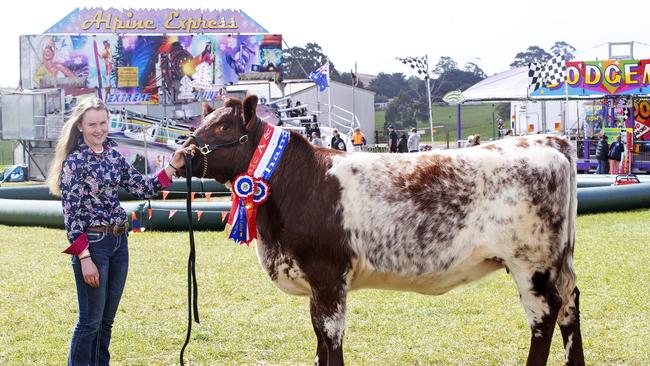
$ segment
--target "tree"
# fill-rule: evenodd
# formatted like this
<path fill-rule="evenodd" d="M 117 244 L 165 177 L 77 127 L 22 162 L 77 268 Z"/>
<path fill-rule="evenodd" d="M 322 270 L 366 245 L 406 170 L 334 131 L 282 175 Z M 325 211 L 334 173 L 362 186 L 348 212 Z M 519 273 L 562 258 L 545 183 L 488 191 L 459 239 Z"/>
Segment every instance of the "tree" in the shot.
<path fill-rule="evenodd" d="M 470 61 L 466 63 L 464 67 L 464 71 L 469 72 L 476 76 L 481 78 L 482 79 L 486 78 L 487 76 L 483 70 L 478 66 L 478 64 L 473 61 Z"/>
<path fill-rule="evenodd" d="M 401 130 L 416 126 L 416 107 L 411 96 L 406 91 L 402 91 L 389 103 L 385 117 L 386 122 L 394 125 L 397 130 Z"/>
<path fill-rule="evenodd" d="M 552 55 L 564 55 L 566 60 L 569 60 L 574 58 L 573 52 L 575 52 L 576 48 L 567 43 L 563 41 L 558 41 L 554 43 L 554 44 L 550 49 Z"/>
<path fill-rule="evenodd" d="M 441 75 L 447 72 L 458 69 L 458 66 L 456 62 L 450 57 L 446 56 L 442 56 L 439 60 L 435 67 L 434 66 L 433 73 L 436 75 Z"/>
<path fill-rule="evenodd" d="M 327 62 L 328 58 L 322 51 L 321 47 L 315 43 L 307 43 L 304 48 L 300 47 L 292 47 L 283 51 L 283 78 L 288 79 L 302 79 L 307 78 L 309 73 L 315 70 Z M 332 80 L 341 81 L 341 77 L 335 67 L 331 59 L 329 63 L 330 71 L 330 77 Z"/>
<path fill-rule="evenodd" d="M 410 90 L 409 85 L 406 80 L 404 74 L 400 73 L 396 73 L 390 74 L 380 72 L 375 79 L 370 82 L 368 86 L 368 89 L 374 92 L 378 95 L 382 95 L 388 98 L 392 98 L 397 96 L 401 91 Z"/>
<path fill-rule="evenodd" d="M 387 97 L 383 95 L 379 94 L 376 94 L 374 99 L 375 103 L 382 103 L 387 102 L 389 101 Z"/>
<path fill-rule="evenodd" d="M 544 62 L 548 61 L 552 56 L 542 48 L 538 46 L 529 46 L 526 51 L 517 53 L 514 61 L 510 65 L 511 68 L 519 67 L 523 66 L 527 66 L 531 63 L 536 62 Z"/>
<path fill-rule="evenodd" d="M 442 101 L 443 96 L 450 91 L 457 90 L 464 90 L 484 79 L 485 75 L 479 67 L 478 69 L 473 72 L 460 70 L 456 69 L 442 74 L 437 79 L 433 80 L 432 87 L 432 100 L 438 102 Z"/>

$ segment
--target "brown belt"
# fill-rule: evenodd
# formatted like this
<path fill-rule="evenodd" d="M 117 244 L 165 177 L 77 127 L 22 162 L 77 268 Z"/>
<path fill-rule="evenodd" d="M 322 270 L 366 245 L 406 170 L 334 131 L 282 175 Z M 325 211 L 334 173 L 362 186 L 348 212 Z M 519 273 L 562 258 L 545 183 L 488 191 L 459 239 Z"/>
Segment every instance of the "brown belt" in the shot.
<path fill-rule="evenodd" d="M 90 227 L 87 228 L 86 231 L 103 233 L 112 234 L 116 236 L 120 236 L 124 234 L 127 230 L 128 229 L 128 225 L 124 224 L 125 225 L 110 225 Z"/>

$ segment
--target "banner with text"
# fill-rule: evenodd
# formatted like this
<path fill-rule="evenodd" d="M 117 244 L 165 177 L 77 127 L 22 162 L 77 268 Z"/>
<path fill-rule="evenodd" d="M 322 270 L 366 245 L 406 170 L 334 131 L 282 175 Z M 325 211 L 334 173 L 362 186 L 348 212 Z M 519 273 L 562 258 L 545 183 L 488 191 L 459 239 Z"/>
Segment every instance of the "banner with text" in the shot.
<path fill-rule="evenodd" d="M 138 34 L 201 33 L 268 33 L 268 31 L 240 10 L 164 9 L 129 9 L 77 8 L 46 31 L 45 33 L 92 34 L 100 34 L 104 33 L 119 34 L 134 33 Z"/>
<path fill-rule="evenodd" d="M 530 97 L 561 97 L 566 95 L 570 96 L 585 97 L 619 95 L 650 95 L 650 59 L 642 60 L 617 60 L 595 61 L 566 61 L 566 78 L 568 86 L 566 92 L 564 82 L 554 85 L 545 85 L 529 94 Z"/>

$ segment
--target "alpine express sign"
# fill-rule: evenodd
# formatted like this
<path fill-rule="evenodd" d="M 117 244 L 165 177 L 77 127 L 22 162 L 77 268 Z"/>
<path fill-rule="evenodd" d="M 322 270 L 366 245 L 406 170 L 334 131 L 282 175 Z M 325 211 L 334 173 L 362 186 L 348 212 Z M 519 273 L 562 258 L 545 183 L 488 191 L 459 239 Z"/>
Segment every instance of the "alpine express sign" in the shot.
<path fill-rule="evenodd" d="M 136 33 L 140 34 L 147 33 L 267 33 L 269 32 L 240 10 L 200 10 L 158 9 L 154 10 L 140 9 L 128 9 L 120 10 L 112 8 L 106 10 L 99 8 L 81 9 L 77 8 L 67 16 L 44 33 L 90 34 L 113 33 Z"/>
<path fill-rule="evenodd" d="M 586 96 L 627 95 L 650 95 L 650 59 L 643 60 L 618 60 L 596 61 L 566 61 L 567 73 L 566 78 L 568 86 L 567 91 L 569 96 Z M 564 82 L 553 85 L 546 85 L 530 93 L 530 97 L 560 97 L 565 95 Z"/>

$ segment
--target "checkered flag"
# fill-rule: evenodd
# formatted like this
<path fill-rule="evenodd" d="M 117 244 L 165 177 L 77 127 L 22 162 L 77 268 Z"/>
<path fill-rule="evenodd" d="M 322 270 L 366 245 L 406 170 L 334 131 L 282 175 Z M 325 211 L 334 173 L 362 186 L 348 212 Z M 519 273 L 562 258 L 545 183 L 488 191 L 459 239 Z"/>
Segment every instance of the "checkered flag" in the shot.
<path fill-rule="evenodd" d="M 413 69 L 420 75 L 426 78 L 428 77 L 428 64 L 427 55 L 420 58 L 415 57 L 395 58 L 404 64 L 409 66 Z"/>
<path fill-rule="evenodd" d="M 566 64 L 563 55 L 556 55 L 545 63 L 537 62 L 531 63 L 529 66 L 529 88 L 531 92 L 533 92 L 543 86 L 558 84 L 565 81 L 566 77 Z"/>

